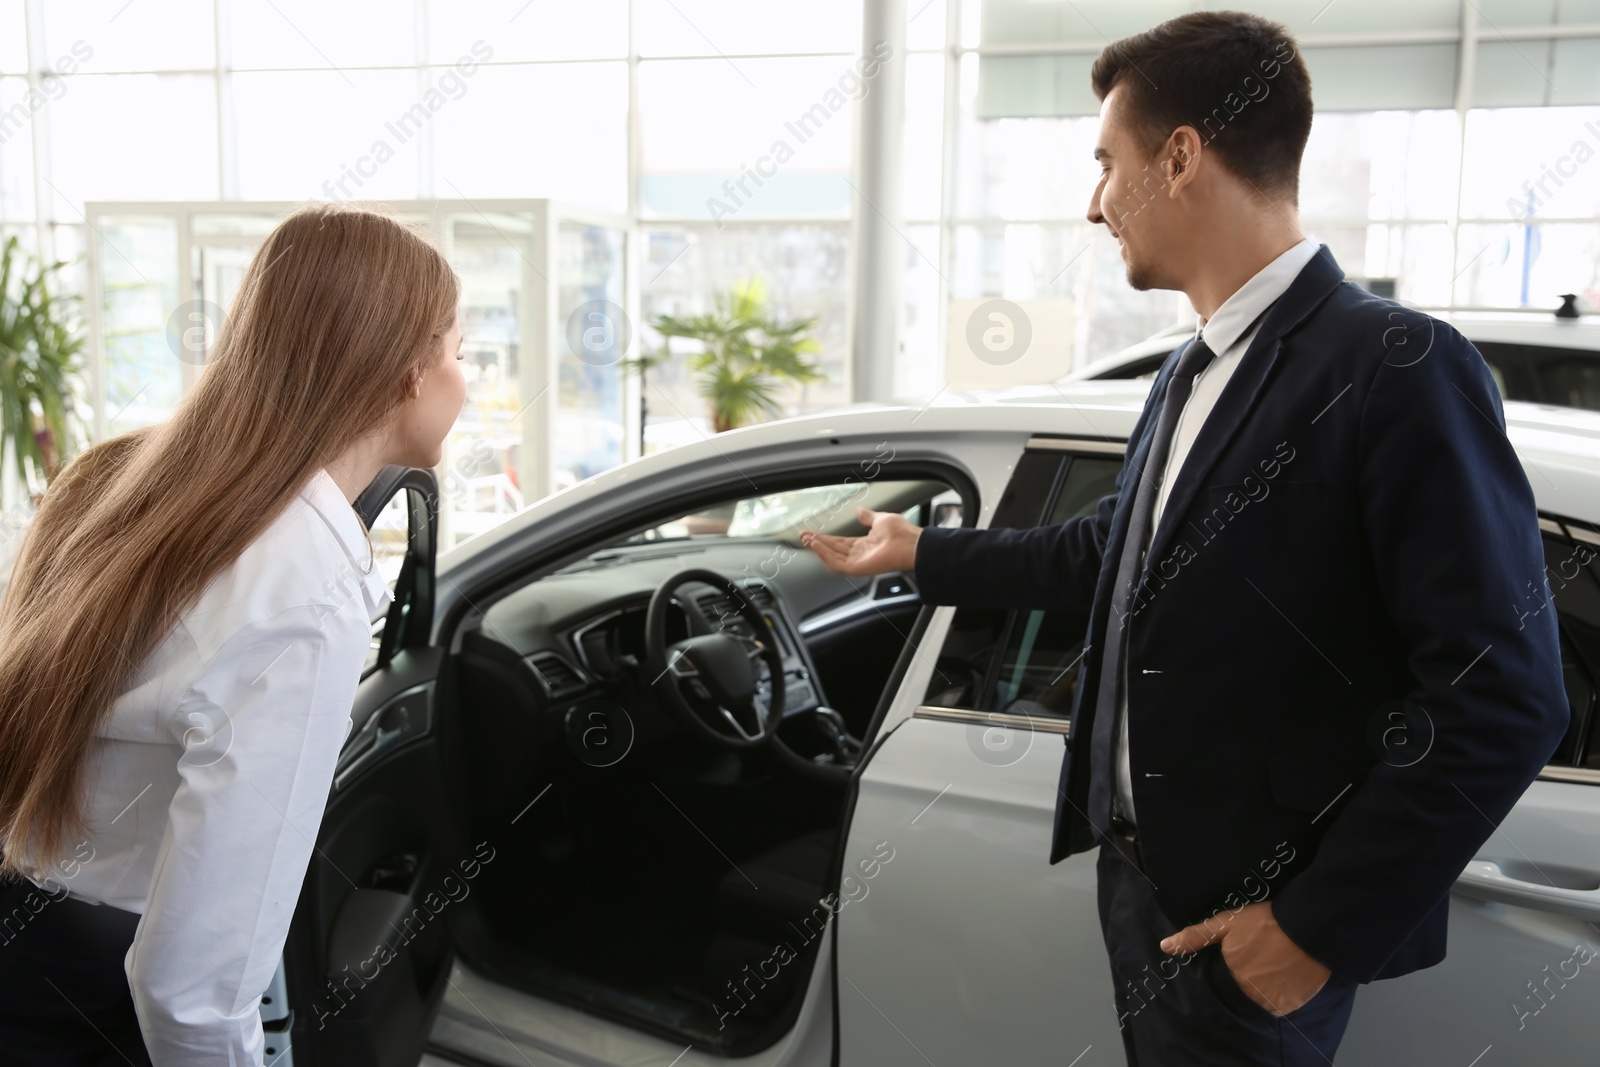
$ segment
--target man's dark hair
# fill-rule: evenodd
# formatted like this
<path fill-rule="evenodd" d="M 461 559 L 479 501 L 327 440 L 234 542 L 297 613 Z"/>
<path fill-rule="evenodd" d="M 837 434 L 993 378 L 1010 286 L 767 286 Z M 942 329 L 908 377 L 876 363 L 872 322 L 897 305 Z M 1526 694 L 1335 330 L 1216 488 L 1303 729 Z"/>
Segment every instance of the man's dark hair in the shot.
<path fill-rule="evenodd" d="M 1312 123 L 1311 79 L 1290 35 L 1284 26 L 1254 14 L 1234 11 L 1201 11 L 1174 18 L 1149 30 L 1107 45 L 1090 70 L 1094 93 L 1102 101 L 1116 85 L 1122 87 L 1148 153 L 1154 153 L 1176 127 L 1188 125 L 1196 129 L 1207 148 L 1215 152 L 1227 169 L 1266 193 L 1289 196 L 1296 201 L 1300 164 Z"/>

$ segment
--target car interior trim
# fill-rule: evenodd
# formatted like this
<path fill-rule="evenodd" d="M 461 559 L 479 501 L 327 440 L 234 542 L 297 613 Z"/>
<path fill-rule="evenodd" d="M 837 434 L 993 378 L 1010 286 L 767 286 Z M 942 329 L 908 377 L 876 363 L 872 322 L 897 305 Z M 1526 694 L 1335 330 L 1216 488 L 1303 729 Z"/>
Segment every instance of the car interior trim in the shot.
<path fill-rule="evenodd" d="M 920 602 L 920 595 L 912 586 L 912 591 L 895 595 L 879 596 L 879 588 L 886 580 L 902 582 L 909 587 L 911 583 L 904 574 L 876 575 L 869 594 L 838 607 L 821 612 L 799 621 L 797 628 L 803 637 L 821 630 L 825 630 L 865 614 L 900 605 Z"/>
<path fill-rule="evenodd" d="M 1590 768 L 1578 768 L 1549 765 L 1544 768 L 1537 777 L 1541 780 L 1564 782 L 1589 785 L 1600 785 L 1600 769 Z"/>
<path fill-rule="evenodd" d="M 1029 438 L 1026 443 L 1026 448 L 1106 454 L 1122 456 L 1126 450 L 1126 442 L 1097 439 L 1041 436 L 1036 435 Z"/>
<path fill-rule="evenodd" d="M 1567 534 L 1573 539 L 1591 544 L 1600 544 L 1600 533 L 1574 525 L 1568 524 L 1565 529 Z M 1543 527 L 1543 519 L 1540 526 Z"/>
<path fill-rule="evenodd" d="M 921 705 L 913 710 L 913 717 L 918 718 L 959 723 L 1009 727 L 1039 732 L 1067 735 L 1070 729 L 1070 719 L 1040 716 L 1036 717 L 1014 713 L 943 707 L 930 705 Z"/>
<path fill-rule="evenodd" d="M 390 751 L 405 742 L 428 734 L 431 730 L 433 681 L 428 681 L 408 688 L 398 693 L 364 721 L 342 748 L 337 762 L 333 785 L 335 791 L 342 788 L 365 768 L 380 760 Z"/>

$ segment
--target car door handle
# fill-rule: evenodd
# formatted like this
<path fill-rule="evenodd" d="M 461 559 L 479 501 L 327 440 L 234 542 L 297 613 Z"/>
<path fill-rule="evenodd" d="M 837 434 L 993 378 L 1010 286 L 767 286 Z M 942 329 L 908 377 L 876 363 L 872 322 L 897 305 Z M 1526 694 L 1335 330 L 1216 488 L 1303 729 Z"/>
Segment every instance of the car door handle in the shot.
<path fill-rule="evenodd" d="M 1544 885 L 1507 876 L 1497 862 L 1474 859 L 1465 869 L 1453 888 L 1464 895 L 1479 899 L 1507 903 L 1570 916 L 1591 921 L 1600 920 L 1600 889 L 1582 890 Z"/>
<path fill-rule="evenodd" d="M 348 737 L 337 760 L 333 786 L 335 790 L 342 788 L 364 768 L 379 760 L 392 749 L 429 731 L 432 681 L 405 690 L 368 716 Z"/>

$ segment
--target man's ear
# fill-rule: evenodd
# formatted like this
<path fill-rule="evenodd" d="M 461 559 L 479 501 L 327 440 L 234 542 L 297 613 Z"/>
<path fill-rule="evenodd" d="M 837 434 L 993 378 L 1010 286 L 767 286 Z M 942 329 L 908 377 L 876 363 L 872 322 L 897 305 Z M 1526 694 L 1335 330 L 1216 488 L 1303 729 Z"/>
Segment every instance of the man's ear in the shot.
<path fill-rule="evenodd" d="M 1198 132 L 1191 126 L 1182 126 L 1174 130 L 1165 147 L 1165 156 L 1161 163 L 1162 174 L 1173 187 L 1172 193 L 1191 179 L 1202 147 Z"/>

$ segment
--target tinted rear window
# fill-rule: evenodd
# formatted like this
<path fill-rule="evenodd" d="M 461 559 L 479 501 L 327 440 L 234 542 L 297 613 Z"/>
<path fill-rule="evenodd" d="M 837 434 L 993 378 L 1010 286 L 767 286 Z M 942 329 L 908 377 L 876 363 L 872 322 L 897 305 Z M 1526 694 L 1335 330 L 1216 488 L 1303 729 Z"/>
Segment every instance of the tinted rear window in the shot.
<path fill-rule="evenodd" d="M 1505 399 L 1526 401 L 1600 411 L 1600 352 L 1570 347 L 1499 341 L 1476 341 L 1475 345 L 1488 363 Z"/>

